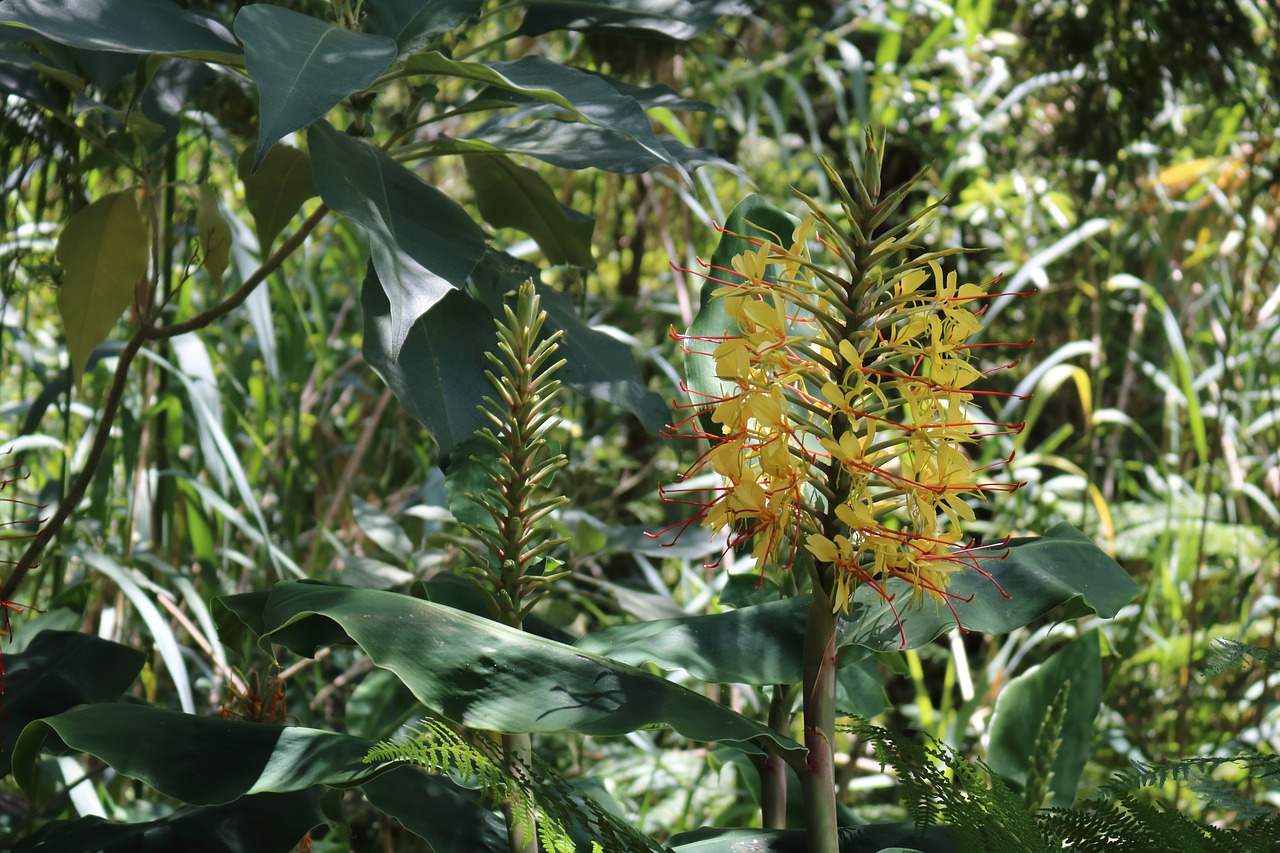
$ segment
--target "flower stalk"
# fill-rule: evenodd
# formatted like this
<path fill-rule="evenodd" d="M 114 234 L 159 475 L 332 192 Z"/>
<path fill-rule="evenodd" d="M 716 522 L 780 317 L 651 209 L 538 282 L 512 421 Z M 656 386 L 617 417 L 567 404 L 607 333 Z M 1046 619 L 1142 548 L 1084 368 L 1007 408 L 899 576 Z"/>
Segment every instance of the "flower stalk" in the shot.
<path fill-rule="evenodd" d="M 549 516 L 568 501 L 566 497 L 547 493 L 551 478 L 567 461 L 546 437 L 556 422 L 560 382 L 551 377 L 566 361 L 553 361 L 561 332 L 541 337 L 546 317 L 532 281 L 526 281 L 518 290 L 515 309 L 504 305 L 505 321 L 497 320 L 498 351 L 486 353 L 494 369 L 485 372 L 496 394 L 485 398 L 484 411 L 493 425 L 477 433 L 489 452 L 485 456 L 473 455 L 469 461 L 483 471 L 489 483 L 481 493 L 464 495 L 487 514 L 487 523 L 462 523 L 462 527 L 485 546 L 483 554 L 463 544 L 473 564 L 467 573 L 476 582 L 494 619 L 519 630 L 532 607 L 546 594 L 546 586 L 568 572 L 547 571 L 550 551 L 567 540 L 556 536 L 547 522 Z M 538 853 L 538 828 L 526 816 L 533 812 L 517 798 L 531 795 L 517 784 L 506 789 L 501 806 L 507 826 L 511 853 Z M 531 737 L 526 732 L 501 735 L 503 762 L 509 778 L 520 779 L 532 756 Z"/>
<path fill-rule="evenodd" d="M 663 494 L 665 500 L 693 507 L 693 515 L 667 529 L 681 532 L 696 523 L 729 533 L 726 549 L 749 548 L 761 572 L 803 566 L 812 596 L 803 651 L 804 740 L 809 752 L 802 778 L 812 851 L 835 851 L 834 731 L 837 622 L 858 597 L 878 597 L 892 610 L 905 648 L 904 607 L 948 606 L 959 624 L 950 578 L 967 569 L 984 575 L 1005 595 L 984 565 L 1005 555 L 1004 546 L 978 547 L 964 542 L 964 528 L 976 518 L 973 504 L 993 492 L 1012 491 L 1019 485 L 989 481 L 970 449 L 984 438 L 1020 432 L 1022 424 L 989 422 L 978 415 L 975 400 L 999 393 L 977 387 L 987 374 L 1018 363 L 979 366 L 978 357 L 997 344 L 976 342 L 985 305 L 999 294 L 994 282 L 961 284 L 940 262 L 965 249 L 949 249 L 910 257 L 931 207 L 886 229 L 920 175 L 881 198 L 881 146 L 868 134 L 863 161 L 848 188 L 831 167 L 824 165 L 839 193 L 839 215 L 797 192 L 810 211 L 787 239 L 757 227 L 755 236 L 725 231 L 745 248 L 724 265 L 708 265 L 702 275 L 729 324 L 720 334 L 673 335 L 690 356 L 713 359 L 715 381 L 695 383 L 685 418 L 673 429 L 706 440 L 708 447 Z M 680 485 L 710 469 L 722 483 L 709 493 Z"/>

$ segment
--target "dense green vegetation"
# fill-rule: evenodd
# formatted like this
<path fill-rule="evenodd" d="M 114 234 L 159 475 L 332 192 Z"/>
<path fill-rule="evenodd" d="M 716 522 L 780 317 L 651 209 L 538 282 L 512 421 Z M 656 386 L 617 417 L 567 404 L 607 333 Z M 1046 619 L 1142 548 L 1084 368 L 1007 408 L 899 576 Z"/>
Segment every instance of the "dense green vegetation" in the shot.
<path fill-rule="evenodd" d="M 3 610 L 0 844 L 35 850 L 725 850 L 748 840 L 767 850 L 1280 849 L 1280 707 L 1275 647 L 1280 623 L 1280 185 L 1276 173 L 1278 18 L 1254 0 L 1159 2 L 616 2 L 487 4 L 479 0 L 303 0 L 249 5 L 161 0 L 0 0 L 0 172 L 0 606 Z M 714 540 L 700 516 L 729 521 Z"/>

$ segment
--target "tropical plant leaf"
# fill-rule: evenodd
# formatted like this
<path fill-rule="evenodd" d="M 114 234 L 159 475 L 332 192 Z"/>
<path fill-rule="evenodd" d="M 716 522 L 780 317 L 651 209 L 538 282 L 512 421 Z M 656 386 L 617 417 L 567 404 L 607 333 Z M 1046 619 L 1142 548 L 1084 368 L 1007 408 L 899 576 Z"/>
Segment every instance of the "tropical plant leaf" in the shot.
<path fill-rule="evenodd" d="M 562 205 L 546 182 L 537 172 L 519 165 L 502 154 L 471 154 L 463 157 L 467 175 L 473 189 L 476 204 L 485 220 L 494 227 L 511 227 L 523 231 L 535 240 L 549 263 L 553 265 L 570 265 L 588 270 L 596 268 L 591 248 L 596 219 Z"/>
<path fill-rule="evenodd" d="M 573 67 L 558 64 L 544 57 L 531 55 L 514 61 L 481 63 L 451 60 L 437 51 L 415 55 L 406 62 L 406 69 L 414 72 L 445 75 L 490 84 L 476 97 L 480 102 L 523 104 L 540 101 L 559 106 L 590 122 L 623 134 L 661 162 L 678 167 L 656 135 L 644 110 L 634 98 L 621 93 L 601 77 Z"/>
<path fill-rule="evenodd" d="M 274 794 L 262 794 L 243 798 L 228 804 L 199 808 L 181 808 L 160 819 L 128 824 L 92 817 L 49 823 L 16 844 L 13 852 L 66 853 L 168 853 L 179 850 L 189 853 L 277 853 L 295 848 L 308 831 L 326 821 L 320 807 L 319 790 Z"/>
<path fill-rule="evenodd" d="M 355 221 L 369 233 L 372 262 L 388 299 L 390 323 L 383 343 L 390 361 L 396 361 L 415 321 L 465 281 L 485 251 L 483 232 L 460 205 L 366 142 L 338 132 L 322 120 L 311 125 L 308 134 L 316 185 L 325 204 Z"/>
<path fill-rule="evenodd" d="M 193 805 L 221 805 L 251 794 L 302 791 L 316 785 L 347 787 L 358 785 L 387 768 L 362 763 L 372 741 L 317 729 L 198 716 L 141 704 L 103 703 L 83 706 L 29 723 L 19 736 L 12 755 L 14 778 L 31 797 L 39 790 L 37 758 L 52 734 L 60 747 L 95 755 L 120 773 L 143 782 L 160 793 Z"/>
<path fill-rule="evenodd" d="M 93 349 L 106 338 L 119 318 L 134 300 L 136 284 L 147 274 L 149 255 L 149 238 L 132 191 L 127 190 L 104 196 L 73 215 L 63 228 L 54 254 L 65 272 L 57 294 L 57 303 L 62 320 L 74 378 L 78 382 Z"/>
<path fill-rule="evenodd" d="M 396 42 L 388 37 L 342 29 L 311 16 L 259 2 L 242 8 L 235 18 L 235 33 L 244 45 L 246 69 L 260 92 L 259 135 L 252 170 L 256 171 L 272 145 L 287 134 L 300 129 L 326 114 L 348 96 L 371 86 L 396 57 Z"/>
<path fill-rule="evenodd" d="M 133 682 L 146 662 L 146 655 L 139 651 L 93 636 L 72 631 L 44 630 L 34 635 L 24 652 L 4 655 L 3 741 L 0 745 L 0 776 L 8 775 L 14 742 L 25 726 L 35 719 L 59 713 L 81 704 L 115 702 Z"/>
<path fill-rule="evenodd" d="M 430 775 L 415 767 L 399 767 L 363 784 L 362 789 L 366 797 L 374 807 L 398 820 L 409 831 L 428 841 L 434 850 L 473 853 L 505 853 L 510 850 L 505 824 L 501 818 L 479 801 L 476 792 L 460 788 L 446 778 Z"/>
<path fill-rule="evenodd" d="M 218 193 L 215 187 L 208 183 L 199 185 L 197 203 L 197 232 L 203 258 L 203 266 L 220 290 L 223 286 L 223 275 L 228 265 L 232 243 L 232 234 L 231 227 L 220 211 Z"/>
<path fill-rule="evenodd" d="M 427 46 L 435 36 L 450 31 L 478 13 L 482 4 L 481 0 L 372 0 L 367 4 L 366 31 L 390 37 L 397 43 L 400 55 L 413 53 Z"/>
<path fill-rule="evenodd" d="M 439 448 L 439 464 L 446 465 L 452 449 L 489 423 L 478 405 L 491 388 L 484 374 L 485 354 L 495 337 L 492 315 L 481 304 L 462 291 L 448 292 L 432 309 L 414 323 L 397 346 L 397 324 L 388 295 L 371 262 L 361 292 L 364 321 L 363 353 L 366 361 L 395 394 L 403 407 L 426 427 Z"/>
<path fill-rule="evenodd" d="M 710 165 L 733 170 L 732 166 L 709 149 L 687 147 L 671 136 L 657 135 L 668 156 L 661 159 L 627 136 L 605 127 L 587 123 L 544 118 L 537 121 L 513 126 L 497 124 L 484 126 L 464 139 L 439 138 L 431 150 L 441 153 L 460 153 L 499 150 L 531 156 L 562 168 L 579 169 L 596 168 L 620 174 L 639 174 L 674 161 L 688 171 Z"/>
<path fill-rule="evenodd" d="M 233 36 L 221 23 L 183 8 L 167 0 L 7 0 L 0 7 L 0 23 L 18 24 L 32 29 L 54 42 L 77 48 L 139 54 L 167 54 L 235 65 L 241 61 L 241 51 Z"/>
<path fill-rule="evenodd" d="M 444 606 L 385 591 L 337 587 L 317 583 L 289 582 L 275 586 L 262 616 L 267 631 L 259 642 L 280 644 L 308 657 L 341 634 L 362 647 L 377 665 L 395 672 L 426 707 L 459 724 L 487 731 L 545 733 L 571 731 L 596 735 L 621 734 L 656 724 L 668 725 L 685 737 L 758 749 L 763 745 L 796 755 L 804 749 L 793 741 L 694 692 L 643 671 Z"/>
<path fill-rule="evenodd" d="M 277 144 L 270 149 L 256 172 L 251 170 L 253 154 L 246 149 L 239 163 L 239 175 L 244 185 L 246 206 L 253 217 L 261 255 L 265 257 L 270 254 L 271 246 L 284 228 L 298 212 L 304 202 L 318 194 L 314 183 L 310 155 L 290 146 Z"/>
<path fill-rule="evenodd" d="M 1011 597 L 1005 600 L 991 581 L 969 570 L 954 576 L 950 591 L 970 601 L 954 600 L 955 614 L 944 606 L 900 607 L 896 615 L 880 595 L 866 586 L 859 590 L 848 614 L 838 620 L 837 635 L 841 667 L 855 664 L 873 652 L 919 647 L 957 624 L 980 633 L 1003 634 L 1037 619 L 1055 608 L 1074 603 L 1087 611 L 1110 618 L 1140 591 L 1136 584 L 1093 542 L 1069 526 L 1061 523 L 1039 538 L 1011 541 L 1005 559 L 986 562 L 985 568 Z M 754 684 L 799 683 L 802 679 L 801 656 L 808 595 L 739 608 L 725 613 L 619 625 L 579 639 L 577 647 L 634 665 L 653 663 L 667 669 L 684 669 L 704 681 Z M 904 582 L 890 581 L 887 590 L 905 603 L 912 589 Z"/>
<path fill-rule="evenodd" d="M 1069 680 L 1070 686 L 1066 696 L 1067 706 L 1059 736 L 1060 741 L 1049 787 L 1053 794 L 1051 807 L 1069 808 L 1074 801 L 1080 777 L 1091 752 L 1095 719 L 1101 704 L 1102 678 L 1100 637 L 1097 630 L 1092 630 L 1069 643 L 1043 662 L 1007 682 L 997 697 L 989 731 L 987 763 L 1006 780 L 1023 787 L 1027 785 L 1029 764 L 1041 725 L 1062 685 Z"/>
<path fill-rule="evenodd" d="M 522 35 L 534 36 L 561 29 L 589 32 L 606 32 L 612 35 L 653 37 L 658 36 L 677 41 L 689 41 L 716 25 L 720 17 L 747 15 L 759 4 L 753 0 L 606 0 L 606 2 L 550 2 L 531 4 L 518 32 Z"/>

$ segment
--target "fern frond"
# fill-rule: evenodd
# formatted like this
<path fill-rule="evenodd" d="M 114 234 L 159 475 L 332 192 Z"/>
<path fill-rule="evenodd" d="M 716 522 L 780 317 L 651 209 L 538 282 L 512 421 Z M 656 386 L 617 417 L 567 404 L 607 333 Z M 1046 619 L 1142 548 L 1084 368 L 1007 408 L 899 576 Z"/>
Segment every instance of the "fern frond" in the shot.
<path fill-rule="evenodd" d="M 484 736 L 472 743 L 465 740 L 445 721 L 425 717 L 407 738 L 379 743 L 366 754 L 364 762 L 401 761 L 417 764 L 432 773 L 453 773 L 461 784 L 478 788 L 482 798 L 491 808 L 509 807 L 515 825 L 533 829 L 544 853 L 576 853 L 579 844 L 590 844 L 593 853 L 654 853 L 663 849 L 625 822 L 604 810 L 596 801 L 573 787 L 548 764 L 531 753 L 526 760 L 503 754 L 500 744 Z"/>
<path fill-rule="evenodd" d="M 1261 665 L 1274 666 L 1280 663 L 1280 649 L 1260 647 L 1238 641 L 1218 637 L 1212 643 L 1209 657 L 1201 671 L 1202 675 L 1208 676 L 1237 671 L 1248 666 L 1250 660 Z"/>

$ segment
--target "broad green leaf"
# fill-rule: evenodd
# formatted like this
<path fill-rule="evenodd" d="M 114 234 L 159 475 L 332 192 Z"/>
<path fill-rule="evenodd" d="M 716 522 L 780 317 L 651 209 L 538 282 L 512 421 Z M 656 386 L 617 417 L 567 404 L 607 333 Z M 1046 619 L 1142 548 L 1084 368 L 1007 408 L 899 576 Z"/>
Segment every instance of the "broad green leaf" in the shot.
<path fill-rule="evenodd" d="M 0 747 L 0 776 L 8 775 L 14 742 L 26 724 L 37 718 L 59 713 L 81 704 L 114 702 L 131 685 L 146 661 L 146 656 L 140 651 L 92 636 L 71 631 L 44 630 L 34 636 L 24 652 L 4 654 L 3 743 Z"/>
<path fill-rule="evenodd" d="M 51 822 L 17 843 L 13 853 L 51 853 L 173 853 L 276 853 L 295 848 L 309 830 L 325 822 L 318 790 L 251 796 L 223 805 L 200 808 L 180 808 L 165 817 L 150 821 L 125 824 L 94 817 Z"/>
<path fill-rule="evenodd" d="M 366 797 L 375 808 L 395 818 L 408 830 L 429 842 L 433 849 L 445 853 L 509 853 L 506 826 L 501 817 L 478 802 L 475 792 L 462 789 L 441 777 L 429 775 L 413 767 L 399 767 L 363 784 L 362 789 Z"/>
<path fill-rule="evenodd" d="M 735 323 L 723 310 L 723 299 L 713 297 L 714 291 L 723 286 L 714 281 L 705 281 L 701 288 L 699 311 L 688 330 L 688 338 L 681 343 L 686 351 L 685 372 L 692 399 L 701 400 L 723 398 L 734 393 L 727 383 L 716 376 L 715 362 L 712 356 L 717 345 L 715 339 L 733 331 Z M 786 239 L 791 235 L 798 221 L 760 196 L 752 194 L 740 201 L 730 213 L 724 225 L 724 231 L 711 259 L 712 277 L 720 278 L 715 269 L 732 269 L 732 259 L 737 255 L 754 248 L 744 237 L 758 237 Z M 718 426 L 711 424 L 708 416 L 703 427 L 718 432 Z"/>
<path fill-rule="evenodd" d="M 57 294 L 57 302 L 67 341 L 74 379 L 78 382 L 93 349 L 106 338 L 119 318 L 133 302 L 136 283 L 147 274 L 149 254 L 148 235 L 132 191 L 127 190 L 104 196 L 73 215 L 64 227 L 54 253 L 65 273 Z"/>
<path fill-rule="evenodd" d="M 1080 777 L 1090 755 L 1094 732 L 1094 721 L 1101 705 L 1102 681 L 1102 659 L 1099 632 L 1092 630 L 1072 641 L 1043 662 L 1009 681 L 998 694 L 990 726 L 987 763 L 1004 778 L 1024 788 L 1027 782 L 1030 760 L 1034 752 L 1038 733 L 1052 703 L 1065 682 L 1071 682 L 1066 696 L 1067 706 L 1059 736 L 1060 743 L 1053 767 L 1051 807 L 1069 808 L 1075 799 Z"/>
<path fill-rule="evenodd" d="M 229 64 L 239 64 L 241 51 L 230 32 L 219 22 L 187 10 L 167 0 L 7 0 L 0 7 L 0 23 L 18 24 L 32 29 L 54 42 L 77 48 L 139 54 L 167 54 Z"/>
<path fill-rule="evenodd" d="M 561 29 L 589 32 L 605 32 L 619 36 L 662 37 L 677 41 L 690 41 L 708 29 L 715 28 L 720 17 L 746 15 L 758 5 L 757 0 L 604 0 L 604 2 L 548 2 L 531 4 L 518 31 L 521 35 L 535 36 Z"/>
<path fill-rule="evenodd" d="M 475 63 L 452 60 L 437 51 L 414 56 L 406 63 L 406 69 L 414 72 L 445 75 L 491 84 L 479 97 L 484 102 L 527 103 L 530 99 L 554 104 L 570 111 L 588 121 L 624 134 L 661 162 L 678 167 L 657 137 L 644 110 L 634 98 L 621 93 L 602 78 L 579 69 L 558 64 L 544 57 L 532 55 L 510 62 Z"/>
<path fill-rule="evenodd" d="M 485 354 L 496 339 L 492 315 L 479 303 L 461 291 L 448 292 L 426 315 L 419 317 L 403 337 L 397 337 L 397 322 L 385 289 L 371 263 L 361 291 L 364 320 L 363 354 L 367 363 L 393 391 L 402 406 L 425 426 L 438 446 L 442 466 L 455 447 L 489 423 L 477 405 L 491 387 L 484 374 Z"/>
<path fill-rule="evenodd" d="M 668 135 L 657 136 L 667 154 L 667 158 L 660 158 L 625 135 L 601 126 L 588 123 L 543 119 L 518 126 L 495 125 L 483 127 L 465 139 L 454 140 L 443 138 L 436 141 L 434 148 L 442 153 L 499 150 L 531 156 L 560 167 L 574 169 L 597 168 L 620 174 L 639 174 L 674 161 L 688 171 L 707 165 L 730 169 L 734 168 L 708 148 L 689 148 Z"/>
<path fill-rule="evenodd" d="M 984 567 L 1011 597 L 1005 600 L 993 582 L 969 570 L 953 577 L 951 591 L 970 601 L 954 600 L 955 615 L 944 606 L 900 607 L 897 617 L 880 596 L 866 586 L 859 590 L 847 616 L 838 620 L 837 633 L 841 667 L 863 661 L 870 652 L 920 647 L 959 622 L 966 630 L 1001 635 L 1029 623 L 1057 607 L 1074 604 L 1109 619 L 1140 590 L 1119 566 L 1086 537 L 1063 523 L 1049 530 L 1043 538 L 1011 541 L 1006 558 L 984 562 Z M 801 652 L 809 596 L 799 596 L 722 613 L 614 626 L 578 640 L 577 647 L 634 665 L 653 663 L 667 669 L 682 668 L 704 681 L 756 684 L 799 683 L 802 677 Z M 888 589 L 903 603 L 910 599 L 910 587 L 894 580 Z"/>
<path fill-rule="evenodd" d="M 327 113 L 349 95 L 370 87 L 397 56 L 395 40 L 383 36 L 346 30 L 304 14 L 265 4 L 252 4 L 241 9 L 235 19 L 235 34 L 245 46 L 246 69 L 260 93 L 260 128 L 253 168 L 256 172 L 268 149 L 286 134 L 301 129 Z"/>
<path fill-rule="evenodd" d="M 12 758 L 15 779 L 30 796 L 38 790 L 36 759 L 52 734 L 68 749 L 95 755 L 120 773 L 140 781 L 163 794 L 193 805 L 220 805 L 250 794 L 301 791 L 316 785 L 347 787 L 358 785 L 387 768 L 362 763 L 372 741 L 316 729 L 197 716 L 140 704 L 102 703 L 86 705 L 28 724 L 19 735 Z M 216 756 L 235 756 L 235 761 L 217 760 Z"/>
<path fill-rule="evenodd" d="M 570 731 L 603 736 L 621 734 L 656 724 L 668 725 L 689 739 L 760 747 L 765 743 L 784 752 L 799 753 L 804 749 L 795 742 L 692 691 L 641 670 L 440 605 L 389 592 L 328 586 L 316 583 L 290 582 L 275 586 L 262 616 L 267 630 L 260 643 L 283 645 L 300 654 L 312 656 L 319 645 L 333 643 L 335 628 L 363 648 L 376 665 L 394 671 L 426 707 L 467 727 L 491 731 L 543 733 Z"/>
<path fill-rule="evenodd" d="M 660 432 L 668 422 L 671 412 L 665 400 L 645 386 L 631 347 L 611 335 L 587 325 L 572 302 L 561 293 L 538 283 L 537 288 L 542 304 L 548 316 L 545 328 L 548 334 L 558 330 L 563 333 L 558 354 L 566 359 L 566 365 L 556 375 L 568 387 L 578 392 L 609 403 L 635 415 L 647 430 L 654 433 Z M 472 277 L 473 288 L 495 316 L 501 316 L 501 303 L 504 296 L 526 278 L 538 279 L 536 268 L 517 261 L 504 253 L 491 251 L 484 258 Z M 487 383 L 484 393 L 490 393 Z"/>
<path fill-rule="evenodd" d="M 270 149 L 256 172 L 251 170 L 252 154 L 247 149 L 239 162 L 239 175 L 244 185 L 246 205 L 253 217 L 261 255 L 268 256 L 275 239 L 298 212 L 304 202 L 317 195 L 310 158 L 307 153 L 286 145 L 277 144 Z"/>
<path fill-rule="evenodd" d="M 366 142 L 339 132 L 322 120 L 310 125 L 308 136 L 316 185 L 324 202 L 364 228 L 369 236 L 373 266 L 388 298 L 390 323 L 384 342 L 390 361 L 396 361 L 414 323 L 449 293 L 464 283 L 485 251 L 483 232 L 460 205 Z"/>
<path fill-rule="evenodd" d="M 219 209 L 217 188 L 208 183 L 199 185 L 197 207 L 197 228 L 204 266 L 218 288 L 223 288 L 223 275 L 228 265 L 232 241 L 232 233 L 231 228 Z"/>
<path fill-rule="evenodd" d="M 367 11 L 365 26 L 367 32 L 380 34 L 394 39 L 401 55 L 417 52 L 428 45 L 437 36 L 453 29 L 479 13 L 482 4 L 481 0 L 368 0 L 365 7 Z"/>
<path fill-rule="evenodd" d="M 523 231 L 535 240 L 549 263 L 553 265 L 570 265 L 589 270 L 596 268 L 591 248 L 595 219 L 562 205 L 546 182 L 537 172 L 517 164 L 502 154 L 471 154 L 463 157 L 467 174 L 473 190 L 476 204 L 485 220 L 494 227 L 511 227 Z"/>

